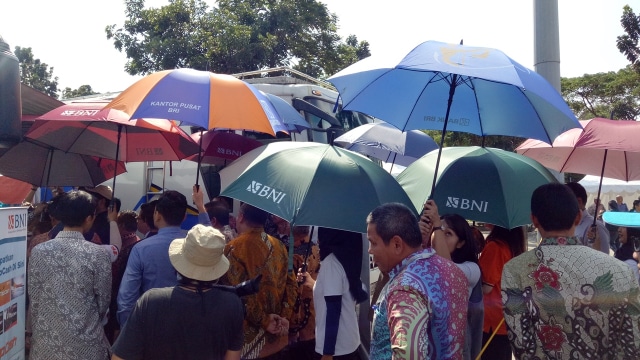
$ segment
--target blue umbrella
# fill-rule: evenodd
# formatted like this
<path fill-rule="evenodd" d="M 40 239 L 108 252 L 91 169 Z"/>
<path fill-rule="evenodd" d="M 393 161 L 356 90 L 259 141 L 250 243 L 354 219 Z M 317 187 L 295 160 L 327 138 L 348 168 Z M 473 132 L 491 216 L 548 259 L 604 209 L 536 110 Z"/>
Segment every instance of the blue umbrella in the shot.
<path fill-rule="evenodd" d="M 447 130 L 465 132 L 481 136 L 490 135 L 503 135 L 537 139 L 551 143 L 555 137 L 572 128 L 582 127 L 561 96 L 544 78 L 495 49 L 451 44 L 433 41 L 426 41 L 415 48 L 400 61 L 393 63 L 373 56 L 362 60 L 344 69 L 328 79 L 338 90 L 345 110 L 359 111 L 380 119 L 404 131 L 413 129 L 442 130 L 443 136 Z"/>
<path fill-rule="evenodd" d="M 288 131 L 299 132 L 309 129 L 311 126 L 299 112 L 286 101 L 278 96 L 260 91 L 262 94 L 266 96 L 277 113 Z"/>
<path fill-rule="evenodd" d="M 437 143 L 429 136 L 423 132 L 418 130 L 412 130 L 404 132 L 386 123 L 372 123 L 359 126 L 343 134 L 334 140 L 334 144 L 344 147 L 346 149 L 358 152 L 389 163 L 400 165 L 406 167 L 416 160 L 429 152 L 438 148 Z"/>

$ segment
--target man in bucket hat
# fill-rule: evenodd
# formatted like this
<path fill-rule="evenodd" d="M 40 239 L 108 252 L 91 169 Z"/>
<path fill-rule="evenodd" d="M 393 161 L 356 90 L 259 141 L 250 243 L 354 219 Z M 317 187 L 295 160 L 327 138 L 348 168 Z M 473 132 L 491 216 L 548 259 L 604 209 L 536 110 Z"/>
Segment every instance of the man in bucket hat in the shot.
<path fill-rule="evenodd" d="M 140 298 L 113 347 L 113 359 L 171 359 L 190 358 L 213 359 L 239 359 L 244 339 L 243 328 L 243 305 L 233 288 L 217 285 L 217 281 L 229 268 L 229 260 L 224 256 L 225 238 L 220 231 L 208 226 L 196 225 L 187 234 L 186 238 L 175 239 L 171 244 L 168 251 L 171 263 L 178 273 L 178 285 L 174 287 L 150 289 Z"/>

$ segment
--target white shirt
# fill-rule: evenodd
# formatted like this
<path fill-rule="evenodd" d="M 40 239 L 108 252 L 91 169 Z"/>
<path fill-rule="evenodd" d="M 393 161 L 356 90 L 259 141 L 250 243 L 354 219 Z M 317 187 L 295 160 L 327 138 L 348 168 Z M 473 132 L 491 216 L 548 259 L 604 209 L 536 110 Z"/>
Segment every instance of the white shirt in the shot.
<path fill-rule="evenodd" d="M 357 316 L 355 311 L 356 303 L 349 290 L 349 284 L 344 269 L 334 254 L 330 254 L 321 262 L 320 269 L 313 290 L 313 294 L 316 317 L 316 353 L 323 354 L 327 310 L 324 296 L 334 296 L 338 295 L 342 296 L 342 302 L 339 323 L 338 333 L 335 348 L 335 356 L 350 354 L 358 348 L 360 341 Z"/>
<path fill-rule="evenodd" d="M 583 245 L 589 246 L 588 242 L 586 238 L 586 234 L 593 222 L 594 217 L 589 214 L 587 210 L 583 210 L 582 215 L 581 222 L 576 226 L 575 231 L 575 235 L 579 238 Z M 597 229 L 601 242 L 601 246 L 600 251 L 606 254 L 609 254 L 610 246 L 609 242 L 610 242 L 609 232 L 604 225 L 602 221 L 598 220 L 596 223 Z"/>
<path fill-rule="evenodd" d="M 468 298 L 470 298 L 472 292 L 477 283 L 480 279 L 481 275 L 481 272 L 478 264 L 468 261 L 462 263 L 456 263 L 456 265 L 459 269 L 463 271 L 467 279 L 468 285 Z"/>

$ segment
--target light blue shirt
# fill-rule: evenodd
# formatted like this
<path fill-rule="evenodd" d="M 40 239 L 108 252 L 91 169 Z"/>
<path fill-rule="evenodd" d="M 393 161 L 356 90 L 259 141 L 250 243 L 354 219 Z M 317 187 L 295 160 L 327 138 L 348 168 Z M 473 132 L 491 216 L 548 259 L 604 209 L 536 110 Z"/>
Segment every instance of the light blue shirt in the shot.
<path fill-rule="evenodd" d="M 177 285 L 177 274 L 169 259 L 168 250 L 171 242 L 176 239 L 186 237 L 186 231 L 177 226 L 169 226 L 159 229 L 157 234 L 141 241 L 132 248 L 117 296 L 117 320 L 122 328 L 125 324 L 138 299 L 146 291 L 153 288 L 171 287 Z M 206 213 L 198 215 L 199 224 L 210 226 L 210 221 Z"/>

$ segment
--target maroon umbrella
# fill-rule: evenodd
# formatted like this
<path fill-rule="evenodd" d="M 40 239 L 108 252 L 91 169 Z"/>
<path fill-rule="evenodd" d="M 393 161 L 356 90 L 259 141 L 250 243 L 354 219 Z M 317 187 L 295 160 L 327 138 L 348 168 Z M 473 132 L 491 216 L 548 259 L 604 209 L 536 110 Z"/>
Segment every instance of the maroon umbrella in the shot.
<path fill-rule="evenodd" d="M 259 141 L 230 132 L 216 131 L 207 131 L 203 133 L 198 132 L 191 135 L 195 143 L 199 143 L 202 136 L 202 145 L 201 162 L 208 164 L 222 165 L 234 160 L 246 153 L 262 145 Z M 198 153 L 187 158 L 187 160 L 198 161 Z"/>
<path fill-rule="evenodd" d="M 85 186 L 92 187 L 102 183 L 126 171 L 125 164 L 119 160 L 117 167 L 115 160 L 64 152 L 36 142 L 30 139 L 25 139 L 10 149 L 0 157 L 0 172 L 5 176 L 32 184 L 40 187 L 55 186 Z"/>

